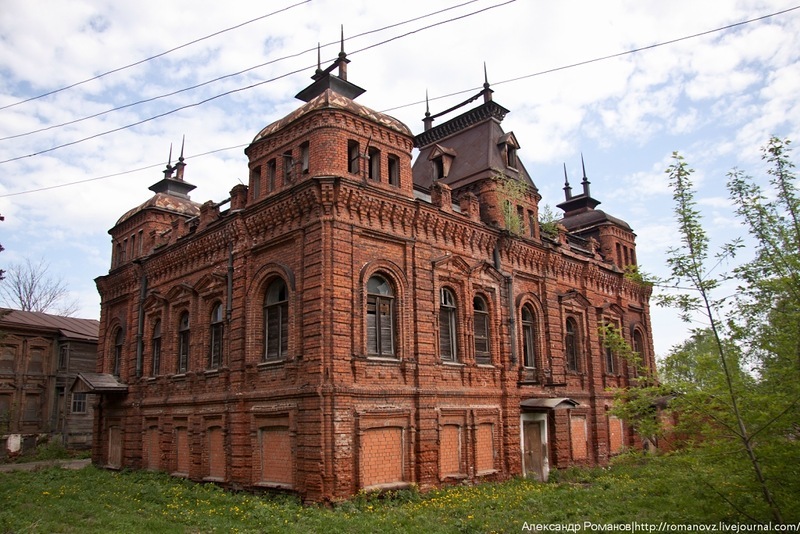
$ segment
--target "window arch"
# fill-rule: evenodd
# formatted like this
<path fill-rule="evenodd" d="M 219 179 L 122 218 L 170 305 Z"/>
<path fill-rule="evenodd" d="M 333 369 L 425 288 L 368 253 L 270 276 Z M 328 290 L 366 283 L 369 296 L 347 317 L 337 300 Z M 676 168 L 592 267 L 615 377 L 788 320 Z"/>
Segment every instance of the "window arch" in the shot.
<path fill-rule="evenodd" d="M 440 341 L 440 355 L 443 361 L 457 361 L 458 357 L 457 337 L 456 336 L 457 314 L 456 301 L 453 292 L 447 288 L 440 289 L 440 309 L 439 313 Z"/>
<path fill-rule="evenodd" d="M 569 317 L 566 319 L 565 336 L 565 355 L 567 362 L 567 369 L 571 371 L 579 371 L 579 343 L 580 343 L 578 327 L 577 323 L 574 318 Z"/>
<path fill-rule="evenodd" d="M 180 315 L 178 333 L 178 352 L 177 373 L 184 373 L 188 370 L 189 356 L 190 331 L 189 312 L 184 312 Z"/>
<path fill-rule="evenodd" d="M 154 325 L 151 340 L 152 362 L 152 376 L 157 376 L 160 374 L 161 360 L 161 321 L 157 320 Z"/>
<path fill-rule="evenodd" d="M 388 357 L 395 357 L 394 342 L 395 322 L 394 291 L 386 279 L 379 275 L 374 275 L 368 279 L 367 288 L 367 352 L 369 356 Z"/>
<path fill-rule="evenodd" d="M 486 364 L 491 363 L 490 352 L 490 326 L 488 306 L 486 300 L 481 296 L 475 296 L 473 299 L 473 317 L 475 356 L 477 363 Z"/>
<path fill-rule="evenodd" d="M 121 327 L 116 330 L 115 336 L 113 358 L 113 367 L 112 371 L 114 376 L 119 377 L 120 375 L 121 364 L 124 342 L 124 333 Z"/>
<path fill-rule="evenodd" d="M 209 369 L 216 369 L 222 365 L 223 343 L 224 326 L 223 313 L 223 308 L 221 303 L 216 303 L 212 309 L 210 320 L 210 342 Z"/>
<path fill-rule="evenodd" d="M 523 366 L 529 368 L 536 368 L 537 355 L 536 344 L 536 326 L 534 313 L 530 305 L 526 304 L 522 309 L 521 320 L 523 341 Z"/>
<path fill-rule="evenodd" d="M 277 277 L 267 288 L 264 304 L 264 361 L 277 361 L 286 358 L 288 351 L 288 289 L 283 279 Z"/>
<path fill-rule="evenodd" d="M 641 331 L 638 328 L 633 330 L 632 340 L 633 342 L 633 350 L 638 356 L 638 361 L 633 364 L 634 375 L 637 373 L 637 366 L 643 369 L 648 368 L 643 335 Z"/>

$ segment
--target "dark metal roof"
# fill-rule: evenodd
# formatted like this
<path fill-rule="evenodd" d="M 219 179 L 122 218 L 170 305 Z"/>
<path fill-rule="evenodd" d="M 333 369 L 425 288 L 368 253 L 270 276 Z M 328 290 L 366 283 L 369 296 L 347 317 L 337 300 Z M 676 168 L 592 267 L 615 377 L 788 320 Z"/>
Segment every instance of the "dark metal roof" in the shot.
<path fill-rule="evenodd" d="M 18 328 L 26 328 L 55 333 L 63 337 L 74 340 L 97 341 L 99 330 L 99 321 L 92 319 L 84 319 L 68 317 L 38 312 L 2 309 L 9 312 L 0 318 L 0 328 L 4 326 L 14 326 Z"/>
<path fill-rule="evenodd" d="M 170 212 L 187 217 L 193 217 L 199 215 L 200 211 L 200 204 L 189 199 L 173 195 L 167 193 L 159 192 L 149 199 L 137 207 L 130 210 L 120 217 L 115 226 L 117 226 L 134 215 L 148 209 L 155 209 Z"/>
<path fill-rule="evenodd" d="M 587 210 L 574 214 L 569 215 L 558 221 L 570 231 L 578 231 L 587 229 L 591 227 L 607 224 L 613 224 L 631 232 L 631 227 L 625 221 L 607 214 L 603 210 L 588 209 Z"/>
<path fill-rule="evenodd" d="M 521 409 L 531 411 L 536 411 L 570 408 L 580 405 L 579 403 L 572 399 L 564 397 L 557 398 L 531 398 L 521 401 L 520 404 Z"/>
<path fill-rule="evenodd" d="M 100 393 L 122 393 L 127 392 L 128 386 L 118 381 L 116 377 L 110 374 L 98 373 L 80 372 L 77 376 L 71 390 L 75 392 Z"/>

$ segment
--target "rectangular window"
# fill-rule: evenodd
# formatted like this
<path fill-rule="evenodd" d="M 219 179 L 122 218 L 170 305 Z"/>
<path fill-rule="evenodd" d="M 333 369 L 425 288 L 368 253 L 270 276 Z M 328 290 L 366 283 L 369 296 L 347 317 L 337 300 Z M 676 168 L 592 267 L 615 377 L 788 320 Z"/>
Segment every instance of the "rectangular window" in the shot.
<path fill-rule="evenodd" d="M 267 187 L 269 192 L 274 191 L 276 186 L 275 181 L 277 169 L 276 166 L 276 160 L 272 158 L 267 164 Z"/>
<path fill-rule="evenodd" d="M 33 395 L 29 394 L 25 396 L 25 400 L 23 416 L 23 420 L 27 422 L 39 422 L 41 419 L 41 408 L 40 397 L 37 393 Z"/>
<path fill-rule="evenodd" d="M 30 373 L 39 374 L 44 372 L 44 355 L 45 351 L 44 348 L 37 347 L 29 348 L 29 359 L 28 372 Z"/>
<path fill-rule="evenodd" d="M 300 148 L 301 172 L 305 174 L 309 172 L 309 157 L 310 147 L 309 142 L 305 142 L 300 145 Z"/>
<path fill-rule="evenodd" d="M 68 366 L 69 354 L 69 345 L 61 345 L 59 352 L 59 356 L 58 369 L 61 370 L 66 370 Z"/>
<path fill-rule="evenodd" d="M 283 177 L 284 185 L 291 183 L 293 176 L 293 167 L 294 163 L 293 156 L 291 151 L 288 151 L 283 154 Z"/>
<path fill-rule="evenodd" d="M 255 200 L 259 198 L 261 194 L 261 166 L 257 166 L 251 170 L 251 185 L 252 199 Z"/>
<path fill-rule="evenodd" d="M 85 414 L 87 407 L 87 394 L 82 392 L 78 393 L 72 393 L 72 401 L 71 412 L 74 414 Z"/>
<path fill-rule="evenodd" d="M 534 237 L 535 233 L 535 229 L 536 219 L 532 210 L 528 210 L 527 215 L 528 213 L 528 227 L 529 235 L 530 237 Z"/>
<path fill-rule="evenodd" d="M 188 367 L 189 351 L 189 331 L 184 331 L 179 333 L 179 343 L 178 366 L 177 373 L 185 373 Z"/>
<path fill-rule="evenodd" d="M 377 148 L 371 147 L 369 150 L 369 180 L 380 181 L 380 152 Z"/>
<path fill-rule="evenodd" d="M 400 186 L 400 161 L 398 157 L 393 155 L 389 155 L 387 159 L 388 169 L 388 175 L 389 184 L 393 186 Z"/>
<path fill-rule="evenodd" d="M 347 150 L 348 158 L 348 172 L 352 174 L 358 174 L 360 169 L 359 161 L 360 159 L 360 152 L 359 143 L 356 141 L 348 140 Z"/>
<path fill-rule="evenodd" d="M 152 375 L 157 377 L 160 373 L 161 353 L 161 340 L 160 336 L 152 339 L 153 365 L 153 370 Z"/>
<path fill-rule="evenodd" d="M 14 371 L 15 367 L 16 353 L 17 351 L 16 346 L 7 345 L 0 347 L 0 371 Z"/>
<path fill-rule="evenodd" d="M 211 370 L 217 368 L 221 365 L 222 357 L 223 327 L 223 323 L 216 323 L 211 325 L 211 341 L 210 366 Z"/>

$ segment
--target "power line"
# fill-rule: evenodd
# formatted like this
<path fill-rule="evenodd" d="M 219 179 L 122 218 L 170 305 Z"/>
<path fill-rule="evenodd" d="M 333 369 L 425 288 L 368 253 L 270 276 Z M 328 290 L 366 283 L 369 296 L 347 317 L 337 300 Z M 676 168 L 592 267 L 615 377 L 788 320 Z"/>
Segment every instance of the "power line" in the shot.
<path fill-rule="evenodd" d="M 3 164 L 47 153 L 127 129 L 167 116 L 186 109 L 199 106 L 222 97 L 244 91 L 311 69 L 317 65 L 309 65 L 266 80 L 221 93 L 191 104 L 186 105 L 119 127 L 45 149 L 29 154 L 15 157 L 0 161 Z M 507 1 L 463 15 L 428 25 L 354 51 L 350 55 L 364 51 L 419 32 L 471 16 L 515 2 L 517 0 L 507 0 Z"/>
<path fill-rule="evenodd" d="M 0 138 L 0 142 L 23 137 L 67 126 L 98 117 L 117 111 L 158 100 L 202 87 L 222 80 L 240 75 L 262 67 L 297 57 L 316 50 L 316 48 L 310 48 L 299 52 L 283 56 L 242 70 L 215 78 L 201 83 L 149 98 L 126 104 L 66 122 Z M 360 33 L 347 38 L 345 41 L 386 30 L 423 19 L 473 3 L 480 0 L 471 0 L 420 16 L 379 28 Z M 321 45 L 321 48 L 339 44 L 338 40 Z"/>
<path fill-rule="evenodd" d="M 225 29 L 221 30 L 178 46 L 160 53 L 121 67 L 116 68 L 111 70 L 89 78 L 42 94 L 0 107 L 0 111 L 9 108 L 58 93 L 123 70 L 148 62 L 194 44 L 233 30 L 280 13 L 287 11 L 295 7 L 311 2 L 311 0 L 304 0 L 294 4 Z"/>
<path fill-rule="evenodd" d="M 634 49 L 553 68 L 497 82 L 492 85 L 507 84 L 534 77 L 594 63 L 660 47 L 730 29 L 770 18 L 800 9 L 800 5 L 781 11 L 714 29 Z M 35 189 L 4 194 L 0 196 L 2 198 L 36 192 L 79 184 L 136 172 L 160 166 L 160 163 L 104 176 Z M 476 87 L 428 99 L 437 100 L 474 91 Z M 194 156 L 199 157 L 218 152 L 248 146 L 246 144 L 218 149 Z M 385 111 L 390 111 L 424 103 L 426 101 L 419 101 L 386 109 Z M 301 69 L 272 79 L 261 82 L 258 85 L 305 70 Z M 399 36 L 383 42 L 360 49 L 356 53 L 399 38 Z M 226 94 L 247 89 L 242 88 L 230 92 Z M 408 33 L 414 33 L 421 30 L 416 30 Z M 180 109 L 200 104 L 194 104 Z M 5 163 L 12 160 L 7 160 L 0 163 Z M 123 127 L 116 130 L 127 128 Z M 217 98 L 225 94 L 213 98 Z"/>

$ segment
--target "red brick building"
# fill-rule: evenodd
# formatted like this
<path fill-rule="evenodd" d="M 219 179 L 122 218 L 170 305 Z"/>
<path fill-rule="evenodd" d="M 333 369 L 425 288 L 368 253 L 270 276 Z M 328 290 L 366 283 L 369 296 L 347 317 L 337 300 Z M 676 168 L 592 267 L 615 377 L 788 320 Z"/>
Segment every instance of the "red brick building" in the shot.
<path fill-rule="evenodd" d="M 561 232 L 552 237 L 541 233 L 538 218 L 539 193 L 519 157 L 520 142 L 500 125 L 507 111 L 493 100 L 488 82 L 477 96 L 484 100 L 440 124 L 427 112 L 423 132 L 415 136 L 405 124 L 354 101 L 364 91 L 347 80 L 347 60 L 343 52 L 330 68 L 316 71 L 313 84 L 296 95 L 306 103 L 257 134 L 248 148 L 249 185 L 235 185 L 226 201 L 198 204 L 190 199 L 183 154 L 153 187 L 154 197 L 124 215 L 110 231 L 114 245 L 110 274 L 96 279 L 102 300 L 99 372 L 114 376 L 127 388 L 102 394 L 95 422 L 94 462 L 106 466 L 161 470 L 193 479 L 216 481 L 232 487 L 288 489 L 313 502 L 345 498 L 360 490 L 419 485 L 422 489 L 453 482 L 504 479 L 517 475 L 545 478 L 550 467 L 601 463 L 634 441 L 629 429 L 609 414 L 611 387 L 627 385 L 634 371 L 602 346 L 597 327 L 608 322 L 615 324 L 652 367 L 652 349 L 647 288 L 623 277 L 624 266 L 635 263 L 634 234 L 627 224 L 597 209 L 584 176 L 581 194 L 573 195 L 567 183 Z M 420 150 L 412 167 L 412 149 Z"/>

